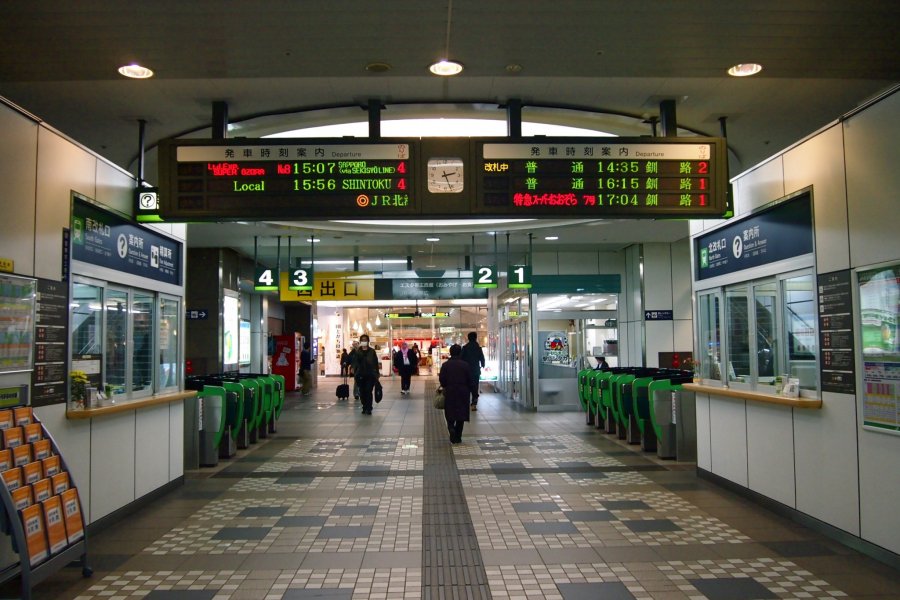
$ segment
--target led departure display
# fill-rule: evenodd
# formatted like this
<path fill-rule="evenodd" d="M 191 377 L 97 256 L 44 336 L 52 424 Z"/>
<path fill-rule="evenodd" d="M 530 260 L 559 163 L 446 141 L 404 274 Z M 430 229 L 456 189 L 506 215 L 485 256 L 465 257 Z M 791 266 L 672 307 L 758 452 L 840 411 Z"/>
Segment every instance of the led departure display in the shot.
<path fill-rule="evenodd" d="M 537 138 L 532 142 L 476 141 L 476 212 L 480 214 L 528 216 L 576 216 L 588 218 L 621 217 L 684 217 L 721 216 L 727 211 L 726 200 L 727 171 L 724 140 L 715 138 Z"/>
<path fill-rule="evenodd" d="M 168 141 L 160 144 L 161 217 L 169 220 L 307 218 L 313 217 L 352 216 L 359 218 L 389 218 L 417 213 L 414 144 L 401 141 L 381 142 L 356 142 L 339 140 L 236 139 L 232 140 L 190 140 Z"/>

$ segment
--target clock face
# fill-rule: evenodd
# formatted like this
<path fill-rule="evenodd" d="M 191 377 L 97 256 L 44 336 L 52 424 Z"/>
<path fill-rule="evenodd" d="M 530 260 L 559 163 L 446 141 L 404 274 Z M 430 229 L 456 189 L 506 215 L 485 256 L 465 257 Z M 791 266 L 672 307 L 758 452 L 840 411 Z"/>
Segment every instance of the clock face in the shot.
<path fill-rule="evenodd" d="M 427 171 L 428 191 L 431 193 L 459 193 L 463 191 L 464 187 L 464 166 L 461 158 L 430 158 L 427 164 Z"/>

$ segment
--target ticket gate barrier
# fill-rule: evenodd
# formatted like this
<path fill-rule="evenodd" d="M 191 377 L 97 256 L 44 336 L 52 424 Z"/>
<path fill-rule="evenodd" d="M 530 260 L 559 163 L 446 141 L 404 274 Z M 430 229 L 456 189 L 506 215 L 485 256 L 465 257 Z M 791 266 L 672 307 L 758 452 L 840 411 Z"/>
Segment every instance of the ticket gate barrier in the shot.
<path fill-rule="evenodd" d="M 222 386 L 204 385 L 197 395 L 198 403 L 199 457 L 199 467 L 212 467 L 218 464 L 219 457 L 217 449 L 224 433 L 225 426 L 226 402 L 226 391 Z"/>
<path fill-rule="evenodd" d="M 258 439 L 268 437 L 268 433 L 266 417 L 266 408 L 270 400 L 264 384 L 259 376 L 250 374 L 240 374 L 237 376 L 239 382 L 253 390 L 255 400 L 253 414 L 248 416 L 249 439 L 251 443 L 256 443 Z"/>
<path fill-rule="evenodd" d="M 243 443 L 243 447 L 247 447 L 247 441 L 241 439 L 242 434 L 246 436 L 246 428 L 244 416 L 244 410 L 246 390 L 243 385 L 227 378 L 216 376 L 189 377 L 186 381 L 186 389 L 196 389 L 202 393 L 206 388 L 222 388 L 226 391 L 223 406 L 223 415 L 219 426 L 221 430 L 214 440 L 220 458 L 229 458 L 235 455 L 238 444 Z M 202 405 L 202 409 L 206 409 L 207 402 Z"/>
<path fill-rule="evenodd" d="M 588 377 L 589 385 L 589 394 L 588 401 L 591 419 L 590 424 L 597 428 L 604 428 L 606 419 L 605 409 L 602 404 L 601 393 L 601 386 L 604 381 L 608 380 L 611 374 L 606 371 L 592 371 Z"/>
<path fill-rule="evenodd" d="M 653 375 L 637 379 L 632 385 L 632 395 L 633 409 L 630 417 L 633 422 L 629 427 L 629 433 L 637 436 L 629 440 L 630 443 L 639 443 L 644 451 L 653 452 L 657 451 L 657 441 L 658 437 L 652 425 L 653 413 L 653 399 L 649 390 L 650 385 L 656 381 L 671 381 L 676 384 L 693 380 L 692 376 L 680 370 L 670 369 L 659 369 Z"/>
<path fill-rule="evenodd" d="M 589 401 L 590 397 L 590 391 L 589 387 L 593 389 L 593 379 L 589 377 L 592 372 L 590 369 L 581 369 L 577 375 L 577 385 L 579 401 L 583 411 L 586 415 L 586 424 L 592 424 L 593 422 Z"/>
<path fill-rule="evenodd" d="M 697 453 L 696 408 L 694 393 L 683 390 L 681 384 L 692 381 L 692 377 L 687 376 L 683 378 L 653 382 L 647 390 L 653 406 L 650 413 L 653 427 L 657 440 L 657 456 L 664 459 L 675 459 L 681 461 L 695 461 Z"/>
<path fill-rule="evenodd" d="M 284 405 L 286 389 L 286 381 L 284 376 L 276 374 L 272 374 L 271 376 L 275 384 L 275 396 L 276 400 L 275 411 L 275 420 L 277 421 L 280 417 Z"/>

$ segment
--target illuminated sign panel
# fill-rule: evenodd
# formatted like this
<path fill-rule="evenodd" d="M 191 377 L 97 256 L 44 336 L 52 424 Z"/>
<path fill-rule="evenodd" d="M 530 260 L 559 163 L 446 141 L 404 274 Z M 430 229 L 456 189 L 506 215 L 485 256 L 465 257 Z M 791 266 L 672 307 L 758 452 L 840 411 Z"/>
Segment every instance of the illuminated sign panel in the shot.
<path fill-rule="evenodd" d="M 727 171 L 724 140 L 717 138 L 536 138 L 533 142 L 475 141 L 477 203 L 473 213 L 509 216 L 576 216 L 588 218 L 623 217 L 641 218 L 722 216 L 726 211 Z"/>
<path fill-rule="evenodd" d="M 170 220 L 301 218 L 329 217 L 339 215 L 361 218 L 389 218 L 417 213 L 414 145 L 402 141 L 380 142 L 298 139 L 236 139 L 232 140 L 168 140 L 160 144 L 161 216 Z"/>
<path fill-rule="evenodd" d="M 168 221 L 303 219 L 395 219 L 476 217 L 523 218 L 720 218 L 728 213 L 726 144 L 723 138 L 688 137 L 680 138 L 561 138 L 429 138 L 386 141 L 382 139 L 302 139 L 164 140 L 160 145 L 159 217 Z"/>

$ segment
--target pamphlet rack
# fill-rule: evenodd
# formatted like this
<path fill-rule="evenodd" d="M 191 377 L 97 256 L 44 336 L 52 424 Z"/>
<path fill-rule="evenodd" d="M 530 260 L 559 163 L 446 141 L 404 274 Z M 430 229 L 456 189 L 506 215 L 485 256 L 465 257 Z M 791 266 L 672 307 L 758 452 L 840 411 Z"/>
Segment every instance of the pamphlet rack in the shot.
<path fill-rule="evenodd" d="M 11 536 L 13 550 L 19 555 L 19 561 L 0 570 L 0 584 L 20 575 L 21 581 L 20 599 L 30 600 L 33 587 L 73 561 L 80 561 L 83 577 L 90 577 L 94 571 L 88 566 L 87 551 L 87 533 L 77 489 L 71 474 L 52 436 L 34 416 L 30 407 L 19 407 L 0 411 L 0 500 L 2 507 L 0 514 L 0 531 Z M 14 421 L 10 421 L 9 415 L 14 415 Z M 33 481 L 34 477 L 40 477 L 40 481 Z"/>

